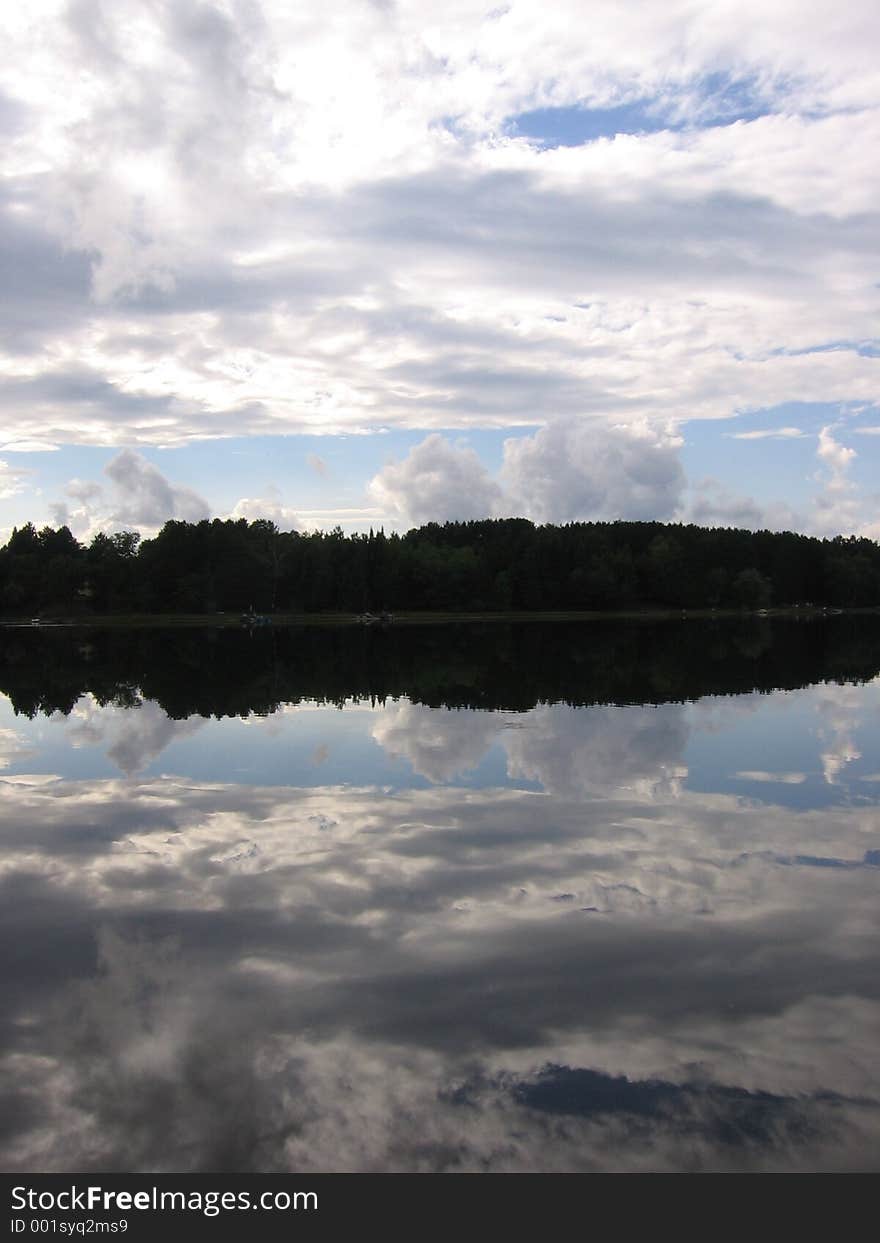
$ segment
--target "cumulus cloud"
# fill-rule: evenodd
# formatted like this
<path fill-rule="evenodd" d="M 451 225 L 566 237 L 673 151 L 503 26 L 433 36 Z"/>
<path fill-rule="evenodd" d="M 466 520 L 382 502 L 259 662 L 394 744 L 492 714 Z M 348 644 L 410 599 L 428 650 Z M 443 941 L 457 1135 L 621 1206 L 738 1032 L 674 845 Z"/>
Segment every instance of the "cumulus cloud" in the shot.
<path fill-rule="evenodd" d="M 501 476 L 512 510 L 541 522 L 564 522 L 582 519 L 660 519 L 672 517 L 678 507 L 685 480 L 678 454 L 680 438 L 645 426 L 610 426 L 598 420 L 580 422 L 554 423 L 538 431 L 533 437 L 506 440 Z"/>
<path fill-rule="evenodd" d="M 234 519 L 243 518 L 250 522 L 260 519 L 267 519 L 273 522 L 279 530 L 300 530 L 301 524 L 298 515 L 289 507 L 284 505 L 279 495 L 274 492 L 269 497 L 241 498 L 235 505 L 230 516 Z"/>
<path fill-rule="evenodd" d="M 850 469 L 859 455 L 836 439 L 833 426 L 825 426 L 819 433 L 816 455 L 821 467 L 815 478 L 822 484 L 822 491 L 816 496 L 814 527 L 816 533 L 823 535 L 849 534 L 854 533 L 877 534 L 877 523 L 872 532 L 864 514 L 865 500 L 850 476 Z"/>
<path fill-rule="evenodd" d="M 820 429 L 816 442 L 816 455 L 820 468 L 812 477 L 822 487 L 805 505 L 795 508 L 781 500 L 761 501 L 733 490 L 715 478 L 708 477 L 695 481 L 685 511 L 686 520 L 705 526 L 732 526 L 755 530 L 794 530 L 821 537 L 852 533 L 874 539 L 880 538 L 880 524 L 875 520 L 876 498 L 867 493 L 852 477 L 852 468 L 858 457 L 857 452 L 840 441 L 835 434 L 839 425 L 826 425 Z M 738 440 L 759 441 L 782 433 L 760 431 L 735 435 Z M 806 435 L 793 428 L 780 430 L 793 434 L 782 439 L 799 439 Z"/>
<path fill-rule="evenodd" d="M 733 492 L 717 480 L 710 477 L 696 482 L 688 507 L 687 520 L 699 525 L 731 527 L 754 530 L 803 530 L 808 523 L 806 518 L 782 502 L 760 504 L 753 498 Z"/>
<path fill-rule="evenodd" d="M 113 521 L 135 525 L 157 526 L 170 518 L 198 521 L 209 516 L 208 503 L 190 488 L 170 483 L 159 470 L 135 450 L 123 450 L 104 469 L 118 493 Z"/>
<path fill-rule="evenodd" d="M 830 489 L 840 491 L 846 490 L 850 484 L 846 473 L 857 456 L 856 451 L 843 445 L 835 439 L 832 428 L 827 426 L 821 429 L 818 439 L 817 456 L 822 464 L 828 468 L 830 475 L 826 486 Z"/>
<path fill-rule="evenodd" d="M 386 465 L 369 484 L 369 493 L 389 516 L 418 523 L 507 515 L 524 516 L 539 522 L 672 517 L 679 505 L 685 480 L 677 452 L 682 441 L 668 432 L 658 432 L 645 425 L 617 426 L 596 420 L 555 422 L 530 436 L 505 440 L 503 463 L 496 482 L 473 450 L 434 433 L 414 448 L 402 462 Z"/>
<path fill-rule="evenodd" d="M 160 470 L 135 450 L 123 450 L 108 463 L 103 472 L 110 481 L 109 489 L 96 481 L 73 479 L 65 487 L 65 499 L 54 502 L 50 508 L 56 525 L 66 524 L 78 537 L 88 537 L 97 531 L 136 527 L 150 531 L 158 529 L 171 518 L 194 522 L 207 518 L 210 513 L 208 502 L 192 489 L 169 481 Z"/>
<path fill-rule="evenodd" d="M 368 484 L 368 493 L 380 508 L 394 518 L 403 518 L 417 524 L 433 521 L 485 518 L 501 505 L 502 493 L 473 449 L 463 445 L 451 443 L 440 434 L 432 434 L 411 450 L 404 461 L 388 463 Z"/>
<path fill-rule="evenodd" d="M 766 525 L 763 521 L 763 513 L 760 506 L 751 498 L 734 494 L 727 489 L 717 480 L 709 478 L 698 482 L 690 507 L 690 518 L 695 524 L 707 526 L 730 526 L 749 529 L 758 529 Z"/>

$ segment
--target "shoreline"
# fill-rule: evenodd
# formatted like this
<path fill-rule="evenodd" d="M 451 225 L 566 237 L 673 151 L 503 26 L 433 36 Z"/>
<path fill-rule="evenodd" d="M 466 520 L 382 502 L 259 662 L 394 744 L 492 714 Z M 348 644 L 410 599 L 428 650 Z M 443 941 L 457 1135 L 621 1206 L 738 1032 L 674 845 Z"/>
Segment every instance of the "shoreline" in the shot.
<path fill-rule="evenodd" d="M 307 626 L 355 626 L 386 630 L 394 626 L 496 623 L 558 622 L 637 621 L 764 619 L 785 618 L 810 620 L 842 615 L 880 615 L 880 606 L 849 608 L 795 605 L 763 609 L 681 609 L 675 608 L 634 610 L 465 612 L 427 611 L 395 613 L 391 621 L 383 625 L 364 623 L 362 614 L 344 613 L 289 613 L 269 614 L 269 625 L 258 628 L 297 628 Z M 140 628 L 163 629 L 189 628 L 249 629 L 239 613 L 200 614 L 94 614 L 75 616 L 50 616 L 38 618 L 0 617 L 0 629 L 47 629 Z"/>

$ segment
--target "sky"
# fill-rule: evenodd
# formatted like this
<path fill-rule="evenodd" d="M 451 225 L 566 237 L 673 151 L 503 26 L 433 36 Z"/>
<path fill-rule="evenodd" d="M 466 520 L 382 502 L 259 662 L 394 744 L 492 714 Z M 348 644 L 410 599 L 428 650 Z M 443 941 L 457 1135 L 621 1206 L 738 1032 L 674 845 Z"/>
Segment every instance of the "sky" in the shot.
<path fill-rule="evenodd" d="M 268 517 L 284 529 L 404 530 L 421 522 L 517 515 L 539 522 L 646 519 L 880 538 L 878 355 L 880 351 L 880 8 L 870 0 L 556 0 L 482 4 L 472 0 L 326 0 L 319 6 L 272 0 L 38 0 L 1 7 L 0 37 L 0 541 L 22 523 L 66 525 L 85 542 L 99 530 L 137 529 L 149 537 L 169 518 Z"/>

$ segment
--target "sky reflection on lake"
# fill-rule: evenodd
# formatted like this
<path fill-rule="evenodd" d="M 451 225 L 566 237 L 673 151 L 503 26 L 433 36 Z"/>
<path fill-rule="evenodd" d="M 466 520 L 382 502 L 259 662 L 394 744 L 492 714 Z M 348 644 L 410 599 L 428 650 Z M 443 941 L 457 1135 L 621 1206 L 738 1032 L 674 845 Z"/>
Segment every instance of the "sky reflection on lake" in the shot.
<path fill-rule="evenodd" d="M 15 1170 L 538 1170 L 877 1169 L 880 1162 L 878 887 L 880 880 L 880 680 L 675 702 L 575 707 L 557 701 L 519 712 L 431 707 L 405 698 L 332 707 L 301 702 L 263 717 L 173 720 L 151 699 L 124 709 L 83 694 L 69 715 L 17 717 L 4 698 L 0 718 L 2 931 L 9 947 L 0 1012 L 4 1049 L 0 1141 L 3 1168 Z"/>

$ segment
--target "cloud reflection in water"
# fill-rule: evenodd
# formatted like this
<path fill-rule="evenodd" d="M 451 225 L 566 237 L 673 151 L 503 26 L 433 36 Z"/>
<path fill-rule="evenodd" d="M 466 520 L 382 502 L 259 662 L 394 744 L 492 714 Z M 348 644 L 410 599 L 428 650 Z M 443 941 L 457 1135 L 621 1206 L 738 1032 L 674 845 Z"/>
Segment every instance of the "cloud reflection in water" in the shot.
<path fill-rule="evenodd" d="M 372 735 L 433 781 L 449 782 L 488 747 L 502 745 L 509 774 L 543 787 L 382 789 L 367 784 L 305 788 L 136 776 L 166 733 L 151 704 L 94 737 L 125 760 L 126 779 L 5 784 L 1 916 L 13 953 L 1 1011 L 5 1038 L 2 1152 L 6 1169 L 498 1169 L 874 1169 L 880 1162 L 880 1086 L 876 1069 L 880 992 L 876 970 L 879 819 L 872 803 L 801 810 L 732 793 L 689 790 L 685 756 L 700 715 L 683 705 L 582 709 L 548 705 L 520 715 L 433 711 L 401 700 L 367 717 Z"/>

